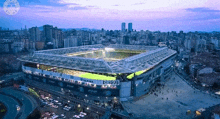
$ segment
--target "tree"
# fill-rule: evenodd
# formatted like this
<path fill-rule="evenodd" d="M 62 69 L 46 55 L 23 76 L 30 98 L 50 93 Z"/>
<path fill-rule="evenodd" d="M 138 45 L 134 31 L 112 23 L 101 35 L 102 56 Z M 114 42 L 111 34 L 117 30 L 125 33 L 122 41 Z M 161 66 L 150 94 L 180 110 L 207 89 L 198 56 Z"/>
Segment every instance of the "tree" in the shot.
<path fill-rule="evenodd" d="M 218 83 L 214 82 L 216 83 L 213 83 L 212 88 L 214 89 L 218 89 L 219 87 Z"/>

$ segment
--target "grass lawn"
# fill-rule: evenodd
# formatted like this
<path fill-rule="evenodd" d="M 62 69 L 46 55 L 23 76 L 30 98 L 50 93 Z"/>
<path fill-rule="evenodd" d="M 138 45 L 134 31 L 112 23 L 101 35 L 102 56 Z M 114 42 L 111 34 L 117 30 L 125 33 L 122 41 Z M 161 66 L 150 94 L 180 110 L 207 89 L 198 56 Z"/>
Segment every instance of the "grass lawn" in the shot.
<path fill-rule="evenodd" d="M 98 80 L 116 80 L 116 77 L 108 76 L 96 74 L 88 73 L 84 73 L 86 74 L 82 74 L 78 77 L 84 78 Z"/>

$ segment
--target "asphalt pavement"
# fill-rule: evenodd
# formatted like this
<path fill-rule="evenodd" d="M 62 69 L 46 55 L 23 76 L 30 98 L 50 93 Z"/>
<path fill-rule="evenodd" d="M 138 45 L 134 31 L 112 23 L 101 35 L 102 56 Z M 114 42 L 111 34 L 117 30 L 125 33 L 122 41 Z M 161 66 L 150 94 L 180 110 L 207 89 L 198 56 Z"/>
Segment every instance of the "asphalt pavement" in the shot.
<path fill-rule="evenodd" d="M 14 99 L 12 97 L 1 94 L 0 95 L 0 101 L 6 106 L 7 110 L 7 112 L 5 116 L 4 115 L 4 119 L 15 119 L 18 113 L 16 106 L 17 105 L 19 105 L 19 103 Z"/>
<path fill-rule="evenodd" d="M 16 90 L 15 90 L 11 88 L 3 88 L 2 91 L 3 92 L 7 94 L 12 95 L 17 98 L 20 99 L 20 100 L 22 103 L 23 104 L 20 110 L 21 113 L 22 111 L 22 113 L 20 117 L 20 119 L 25 119 L 28 115 L 32 113 L 34 109 L 38 106 L 37 103 L 34 98 L 27 94 L 23 92 Z"/>

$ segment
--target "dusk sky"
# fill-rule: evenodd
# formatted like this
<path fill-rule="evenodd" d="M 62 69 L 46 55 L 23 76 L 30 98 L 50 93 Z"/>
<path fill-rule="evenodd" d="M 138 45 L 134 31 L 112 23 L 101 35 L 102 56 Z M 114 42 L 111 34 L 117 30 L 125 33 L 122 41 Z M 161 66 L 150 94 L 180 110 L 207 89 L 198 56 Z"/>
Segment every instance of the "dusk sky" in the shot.
<path fill-rule="evenodd" d="M 178 31 L 182 30 L 187 32 L 190 31 L 220 31 L 220 0 L 131 0 L 64 0 L 16 0 L 20 3 L 20 8 L 19 12 L 15 15 L 11 16 L 6 14 L 3 9 L 3 5 L 6 0 L 0 0 L 0 27 L 13 29 L 17 29 L 24 28 L 25 24 L 29 28 L 35 26 L 41 26 L 47 24 L 53 25 L 59 28 L 92 28 L 99 29 L 103 28 L 109 30 L 121 30 L 121 22 L 126 22 L 126 29 L 128 23 L 131 22 L 133 23 L 133 29 L 139 30 L 162 31 Z"/>

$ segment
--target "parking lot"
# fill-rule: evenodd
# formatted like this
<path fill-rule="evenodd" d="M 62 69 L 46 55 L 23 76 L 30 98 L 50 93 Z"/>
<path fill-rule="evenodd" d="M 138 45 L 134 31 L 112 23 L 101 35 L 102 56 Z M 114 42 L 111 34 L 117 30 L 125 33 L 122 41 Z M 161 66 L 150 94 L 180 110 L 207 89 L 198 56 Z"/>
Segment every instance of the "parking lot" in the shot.
<path fill-rule="evenodd" d="M 89 114 L 88 112 L 89 110 L 88 108 L 87 112 L 84 112 L 82 107 L 79 106 L 82 106 L 78 104 L 78 105 L 72 103 L 71 101 L 60 99 L 60 97 L 54 96 L 48 93 L 41 91 L 37 90 L 37 91 L 40 95 L 42 105 L 40 109 L 42 115 L 42 119 L 54 118 L 61 119 L 76 119 L 74 118 L 88 119 L 90 115 Z"/>
<path fill-rule="evenodd" d="M 107 109 L 112 111 L 113 114 L 118 116 L 121 117 L 127 117 L 127 111 L 124 110 L 122 106 L 120 101 L 116 98 L 113 99 L 108 101 L 103 100 L 104 98 L 107 100 L 106 96 L 101 99 L 101 97 L 96 97 L 96 99 L 92 98 L 94 96 L 88 96 L 84 94 L 84 96 L 82 95 L 78 95 L 78 93 L 65 91 L 66 92 L 61 92 L 55 89 L 55 87 L 34 81 L 30 81 L 29 79 L 26 83 L 28 84 L 26 85 L 32 88 L 40 95 L 44 94 L 44 97 L 51 97 L 56 100 L 57 100 L 62 103 L 68 103 L 68 99 L 70 101 L 69 104 L 72 104 L 76 107 L 72 110 L 70 110 L 70 112 L 74 110 L 78 115 L 80 111 L 77 112 L 77 108 L 78 104 L 81 104 L 81 107 L 83 107 L 83 112 L 84 110 L 87 114 L 84 118 L 95 119 L 93 118 L 98 118 L 102 117 L 105 113 Z M 46 110 L 44 109 L 42 114 L 48 111 L 53 110 L 51 111 L 56 111 L 60 114 L 62 114 L 66 113 L 66 118 L 73 118 L 73 116 L 72 112 L 69 116 L 68 111 L 67 111 L 60 113 L 59 112 L 61 111 L 57 111 L 56 106 L 55 107 L 49 107 L 53 109 L 48 109 Z M 63 99 L 59 99 L 57 98 L 58 96 Z M 53 94 L 53 98 L 50 94 L 48 93 Z M 86 109 L 89 107 L 89 110 Z M 46 108 L 46 107 L 47 106 L 43 107 Z M 63 111 L 65 110 L 60 110 Z M 39 91 L 40 89 L 40 93 Z"/>

